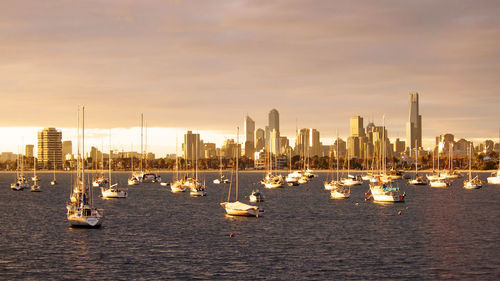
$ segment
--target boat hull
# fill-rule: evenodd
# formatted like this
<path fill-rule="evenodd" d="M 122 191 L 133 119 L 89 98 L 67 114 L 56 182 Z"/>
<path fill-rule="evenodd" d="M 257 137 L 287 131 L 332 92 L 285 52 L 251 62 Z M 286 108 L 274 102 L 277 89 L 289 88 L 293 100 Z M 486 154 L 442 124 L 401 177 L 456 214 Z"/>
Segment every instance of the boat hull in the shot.
<path fill-rule="evenodd" d="M 350 192 L 345 192 L 343 193 L 336 190 L 332 190 L 330 196 L 331 199 L 346 199 L 350 198 Z"/>
<path fill-rule="evenodd" d="M 500 176 L 497 176 L 493 177 L 488 177 L 487 180 L 488 184 L 500 184 Z"/>
<path fill-rule="evenodd" d="M 263 216 L 264 212 L 264 210 L 257 206 L 253 206 L 237 202 L 239 204 L 225 202 L 220 204 L 225 210 L 228 215 L 235 216 L 242 216 L 259 217 Z"/>

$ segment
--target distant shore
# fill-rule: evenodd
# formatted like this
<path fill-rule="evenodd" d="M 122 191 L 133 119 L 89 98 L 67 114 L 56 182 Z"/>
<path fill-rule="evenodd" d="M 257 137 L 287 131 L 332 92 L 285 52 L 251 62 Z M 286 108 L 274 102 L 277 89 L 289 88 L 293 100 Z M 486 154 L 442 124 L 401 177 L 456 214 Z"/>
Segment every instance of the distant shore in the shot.
<path fill-rule="evenodd" d="M 172 170 L 163 169 L 158 170 L 150 170 L 150 172 L 157 173 L 176 173 Z M 241 173 L 264 173 L 266 170 L 240 170 Z M 217 169 L 211 169 L 207 170 L 198 170 L 198 173 L 217 173 L 220 171 Z M 473 173 L 490 173 L 498 171 L 496 170 L 472 170 Z M 55 171 L 41 170 L 37 170 L 37 174 L 53 174 Z M 86 173 L 93 174 L 101 173 L 101 170 L 86 170 L 85 169 Z M 331 171 L 326 169 L 320 170 L 313 170 L 313 173 L 326 173 Z M 76 172 L 75 170 L 69 171 L 56 170 L 55 172 L 56 174 L 63 173 L 67 173 Z M 272 171 L 284 174 L 289 173 L 289 169 Z M 432 172 L 431 168 L 426 170 L 419 170 L 418 173 L 430 173 Z M 351 170 L 351 173 L 365 173 L 368 171 L 358 170 Z M 193 170 L 179 170 L 179 173 L 189 173 L 193 172 Z M 131 171 L 111 171 L 114 173 L 131 173 Z M 10 173 L 16 173 L 16 171 L 0 171 L 1 174 Z M 28 170 L 23 172 L 26 174 L 32 174 L 34 170 Z M 463 173 L 468 173 L 469 170 L 454 170 Z M 414 170 L 409 170 L 407 171 L 401 171 L 404 173 L 414 173 Z M 230 169 L 225 169 L 227 170 L 223 170 L 223 173 L 227 173 L 231 171 Z M 339 172 L 347 172 L 342 170 Z M 107 173 L 107 169 L 106 171 L 103 173 Z M 445 169 L 441 171 L 446 171 Z"/>

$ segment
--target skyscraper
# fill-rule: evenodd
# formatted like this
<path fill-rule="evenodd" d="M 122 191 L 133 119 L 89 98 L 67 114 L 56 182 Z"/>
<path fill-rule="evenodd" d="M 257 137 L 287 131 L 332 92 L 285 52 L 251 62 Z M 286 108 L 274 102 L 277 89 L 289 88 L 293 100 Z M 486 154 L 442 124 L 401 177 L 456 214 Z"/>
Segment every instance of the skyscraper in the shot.
<path fill-rule="evenodd" d="M 25 156 L 29 158 L 33 157 L 34 155 L 33 153 L 34 149 L 34 145 L 30 144 L 29 144 L 25 146 Z"/>
<path fill-rule="evenodd" d="M 247 115 L 245 118 L 244 122 L 245 140 L 245 156 L 249 157 L 249 158 L 253 159 L 253 156 L 255 148 L 255 143 L 254 139 L 255 131 L 255 122 Z"/>
<path fill-rule="evenodd" d="M 46 128 L 39 132 L 38 133 L 38 161 L 44 168 L 48 169 L 52 169 L 55 162 L 56 168 L 62 168 L 62 133 L 54 128 Z"/>
<path fill-rule="evenodd" d="M 72 153 L 72 141 L 70 140 L 66 141 L 63 141 L 62 144 L 62 155 L 63 161 L 66 157 L 67 154 L 71 155 Z"/>
<path fill-rule="evenodd" d="M 419 97 L 418 93 L 414 92 L 409 94 L 409 119 L 406 126 L 406 140 L 407 150 L 411 152 L 415 147 L 415 145 L 418 145 L 418 149 L 422 147 L 422 118 L 419 114 Z"/>
<path fill-rule="evenodd" d="M 269 136 L 272 136 L 272 139 L 266 140 L 269 146 L 270 145 L 271 145 L 270 149 L 271 153 L 275 154 L 279 153 L 279 146 L 280 148 L 279 141 L 280 134 L 279 125 L 279 114 L 278 110 L 274 109 L 272 109 L 269 113 Z"/>
<path fill-rule="evenodd" d="M 365 135 L 364 131 L 363 122 L 363 118 L 360 116 L 355 116 L 350 118 L 350 136 L 357 137 L 362 137 Z"/>
<path fill-rule="evenodd" d="M 256 130 L 256 136 L 255 151 L 259 151 L 265 147 L 265 131 L 262 129 L 260 128 Z"/>
<path fill-rule="evenodd" d="M 201 148 L 202 144 L 200 141 L 200 135 L 198 134 L 193 134 L 192 131 L 187 131 L 187 132 L 184 136 L 184 142 L 182 145 L 183 152 L 184 158 L 186 161 L 193 162 L 193 164 L 197 156 L 198 159 L 202 158 L 201 157 Z"/>
<path fill-rule="evenodd" d="M 354 157 L 359 158 L 363 157 L 366 139 L 363 124 L 363 118 L 360 116 L 355 116 L 350 118 L 350 135 L 347 140 L 348 151 L 349 157 Z"/>

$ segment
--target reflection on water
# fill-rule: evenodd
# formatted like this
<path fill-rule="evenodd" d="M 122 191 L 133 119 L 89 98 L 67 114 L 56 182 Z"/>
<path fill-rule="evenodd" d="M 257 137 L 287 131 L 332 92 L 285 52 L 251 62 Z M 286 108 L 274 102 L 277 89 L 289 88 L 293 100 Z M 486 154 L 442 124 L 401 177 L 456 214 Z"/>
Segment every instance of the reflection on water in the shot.
<path fill-rule="evenodd" d="M 462 180 L 456 180 L 452 187 L 444 189 L 407 186 L 400 182 L 400 187 L 407 195 L 405 204 L 379 204 L 364 201 L 367 184 L 351 188 L 351 199 L 332 200 L 322 186 L 326 173 L 302 186 L 266 190 L 256 183 L 262 178 L 262 173 L 240 173 L 240 201 L 248 203 L 248 194 L 258 188 L 264 191 L 267 201 L 261 204 L 267 212 L 262 218 L 228 216 L 219 203 L 226 200 L 229 185 L 212 185 L 211 181 L 218 173 L 206 174 L 208 196 L 200 198 L 190 198 L 188 193 L 172 194 L 169 189 L 156 184 L 141 184 L 129 188 L 129 198 L 120 200 L 104 200 L 98 196 L 101 190 L 93 189 L 96 206 L 105 210 L 105 219 L 101 229 L 75 229 L 68 227 L 65 205 L 70 191 L 71 174 L 58 174 L 58 186 L 48 187 L 51 174 L 41 174 L 43 193 L 10 192 L 11 174 L 0 174 L 0 209 L 1 215 L 0 256 L 0 270 L 2 279 L 32 278 L 37 279 L 224 279 L 232 280 L 250 279 L 427 279 L 493 279 L 500 274 L 500 250 L 498 240 L 500 233 L 499 212 L 500 186 L 486 186 L 482 189 L 472 191 L 461 188 Z M 128 174 L 117 173 L 116 178 L 121 186 L 126 186 Z M 160 175 L 165 180 L 170 180 L 171 172 Z"/>

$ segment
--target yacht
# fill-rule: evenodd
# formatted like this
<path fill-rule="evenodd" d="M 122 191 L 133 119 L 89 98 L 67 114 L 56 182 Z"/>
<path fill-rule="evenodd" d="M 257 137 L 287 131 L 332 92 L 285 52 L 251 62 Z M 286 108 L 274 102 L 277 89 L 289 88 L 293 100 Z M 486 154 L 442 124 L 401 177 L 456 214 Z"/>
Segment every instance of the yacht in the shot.
<path fill-rule="evenodd" d="M 239 185 L 239 177 L 238 164 L 239 152 L 237 149 L 236 158 L 236 196 L 235 201 L 229 201 L 231 192 L 231 185 L 229 185 L 228 199 L 226 202 L 219 203 L 225 210 L 228 215 L 235 216 L 253 216 L 258 217 L 263 216 L 264 210 L 259 206 L 251 205 L 243 203 L 238 201 Z M 237 140 L 237 146 L 239 142 L 239 131 L 238 129 Z"/>
<path fill-rule="evenodd" d="M 104 218 L 104 210 L 93 207 L 93 198 L 91 190 L 91 186 L 86 185 L 85 180 L 85 171 L 84 166 L 81 160 L 80 149 L 80 122 L 78 119 L 78 147 L 77 174 L 74 186 L 71 188 L 70 201 L 66 206 L 67 212 L 67 220 L 72 227 L 84 227 L 95 228 L 100 227 Z M 82 107 L 82 138 L 81 147 L 84 155 L 85 152 L 84 145 L 84 107 Z M 80 109 L 79 111 L 79 118 L 80 116 Z"/>
<path fill-rule="evenodd" d="M 109 153 L 110 157 L 108 161 L 108 168 L 109 172 L 108 179 L 110 180 L 106 181 L 109 183 L 108 186 L 101 186 L 101 190 L 102 198 L 127 198 L 128 194 L 127 191 L 118 187 L 118 183 L 112 184 L 111 185 L 112 180 L 111 165 L 111 143 L 110 145 L 110 149 Z"/>
<path fill-rule="evenodd" d="M 492 173 L 490 177 L 487 178 L 488 185 L 489 184 L 500 184 L 500 169 L 495 172 Z M 499 165 L 500 167 L 500 164 Z"/>
<path fill-rule="evenodd" d="M 439 178 L 435 180 L 430 180 L 429 185 L 431 187 L 449 187 L 451 184 L 448 180 L 440 179 Z"/>
<path fill-rule="evenodd" d="M 20 155 L 23 159 L 19 159 L 19 158 L 19 154 L 17 160 L 16 176 L 16 180 L 15 182 L 11 184 L 11 189 L 15 191 L 20 191 L 26 188 L 29 188 L 30 186 L 28 181 L 24 175 L 24 155 Z M 19 172 L 19 167 L 21 167 L 21 169 Z"/>
<path fill-rule="evenodd" d="M 170 188 L 172 193 L 176 193 L 185 192 L 187 188 L 184 185 L 182 180 L 176 180 L 175 182 L 171 183 Z"/>
<path fill-rule="evenodd" d="M 220 152 L 219 154 L 219 178 L 214 179 L 213 182 L 215 184 L 226 184 L 230 183 L 230 180 L 223 175 L 222 170 L 223 165 L 222 162 L 222 157 Z"/>
<path fill-rule="evenodd" d="M 250 202 L 263 202 L 264 200 L 264 194 L 258 190 L 253 190 L 250 196 L 249 197 Z"/>
<path fill-rule="evenodd" d="M 408 183 L 411 185 L 427 185 L 427 181 L 424 178 L 424 177 L 418 175 L 418 146 L 416 142 L 415 147 L 415 176 L 414 178 L 409 180 Z"/>
<path fill-rule="evenodd" d="M 38 180 L 39 182 L 38 176 L 36 174 L 36 170 L 37 162 L 35 158 L 34 165 L 34 174 L 33 179 L 34 182 L 30 189 L 31 192 L 40 192 L 42 191 L 40 186 L 38 184 Z"/>
<path fill-rule="evenodd" d="M 469 155 L 469 175 L 468 179 L 464 181 L 464 188 L 467 189 L 478 189 L 482 187 L 482 182 L 477 175 L 473 178 L 472 175 L 472 143 L 470 144 Z"/>
<path fill-rule="evenodd" d="M 382 184 L 377 184 L 371 183 L 370 186 L 370 191 L 371 195 L 373 198 L 374 202 L 404 202 L 406 194 L 405 193 L 401 194 L 399 188 L 400 187 L 393 187 L 391 183 L 390 184 L 380 183 Z"/>
<path fill-rule="evenodd" d="M 330 191 L 330 198 L 333 199 L 346 199 L 350 198 L 350 188 L 346 188 L 345 186 L 341 185 L 336 185 L 338 186 L 334 189 Z"/>

